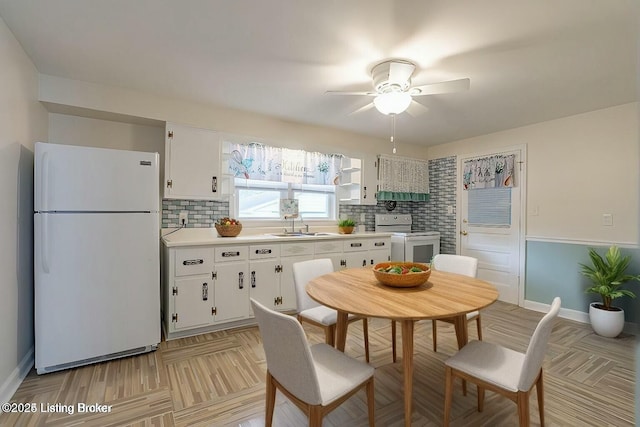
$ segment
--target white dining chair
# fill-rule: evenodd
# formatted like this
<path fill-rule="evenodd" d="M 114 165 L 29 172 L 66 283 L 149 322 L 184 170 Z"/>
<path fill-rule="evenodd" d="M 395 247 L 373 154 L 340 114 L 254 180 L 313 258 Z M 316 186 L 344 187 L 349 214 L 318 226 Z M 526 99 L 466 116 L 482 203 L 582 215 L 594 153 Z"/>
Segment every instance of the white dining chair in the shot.
<path fill-rule="evenodd" d="M 432 269 L 435 270 L 459 274 L 475 278 L 477 274 L 478 260 L 475 258 L 467 256 L 446 254 L 438 254 L 433 259 L 431 265 Z M 466 314 L 467 323 L 476 320 L 478 338 L 481 342 L 482 338 L 481 319 L 479 311 L 474 311 Z M 433 352 L 437 351 L 437 325 L 436 320 L 432 320 L 432 328 Z M 455 320 L 454 318 L 445 318 L 437 320 L 453 324 Z"/>
<path fill-rule="evenodd" d="M 517 403 L 519 426 L 528 426 L 530 418 L 529 411 L 529 397 L 534 385 L 536 386 L 540 421 L 540 425 L 544 427 L 544 407 L 543 374 L 542 366 L 554 321 L 560 309 L 561 299 L 557 296 L 552 302 L 550 310 L 539 322 L 530 340 L 526 353 L 522 353 L 494 344 L 481 341 L 472 341 L 464 347 L 456 354 L 445 361 L 445 388 L 444 425 L 448 427 L 451 410 L 453 386 L 453 382 L 456 377 L 476 384 L 478 389 L 478 411 L 483 412 L 485 390 L 493 391 L 507 397 Z"/>
<path fill-rule="evenodd" d="M 334 271 L 333 264 L 330 259 L 323 258 L 298 262 L 293 264 L 293 273 L 295 286 L 298 316 L 300 323 L 305 322 L 323 328 L 325 333 L 325 342 L 331 346 L 335 346 L 336 327 L 337 319 L 337 311 L 333 309 L 320 304 L 309 297 L 305 289 L 307 283 L 311 280 L 317 277 Z M 368 319 L 350 314 L 349 313 L 348 318 L 349 323 L 362 320 L 363 324 L 364 347 L 365 351 L 365 359 L 368 364 L 370 357 L 369 352 Z"/>
<path fill-rule="evenodd" d="M 366 388 L 369 424 L 374 427 L 374 368 L 369 365 L 352 358 L 324 343 L 309 346 L 302 326 L 295 318 L 269 309 L 251 298 L 252 308 L 260 330 L 267 363 L 266 384 L 266 401 L 265 426 L 271 427 L 273 420 L 276 390 L 280 391 L 309 417 L 309 426 L 321 427 L 324 416 L 336 408 L 362 388 Z"/>

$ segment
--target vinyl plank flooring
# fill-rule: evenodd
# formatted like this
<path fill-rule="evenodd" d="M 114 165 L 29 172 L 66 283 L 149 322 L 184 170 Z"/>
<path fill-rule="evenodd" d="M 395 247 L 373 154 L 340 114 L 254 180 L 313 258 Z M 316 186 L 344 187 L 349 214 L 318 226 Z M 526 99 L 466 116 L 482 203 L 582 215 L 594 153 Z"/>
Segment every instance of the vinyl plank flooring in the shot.
<path fill-rule="evenodd" d="M 0 414 L 0 426 L 118 426 L 141 427 L 206 426 L 264 427 L 264 384 L 266 365 L 260 334 L 255 326 L 162 342 L 156 352 L 39 376 L 31 372 L 14 395 L 12 402 L 47 404 L 72 405 L 76 411 L 72 414 L 62 412 L 8 413 Z M 589 325 L 558 318 L 553 331 L 545 363 L 545 418 L 548 426 L 634 426 L 635 384 L 635 337 L 628 334 L 616 339 L 603 338 L 593 334 Z M 444 382 L 444 360 L 457 351 L 454 328 L 449 324 L 438 322 L 438 352 L 432 352 L 431 321 L 419 321 L 415 329 L 413 426 L 442 426 Z M 390 321 L 383 319 L 369 319 L 371 365 L 375 367 L 376 425 L 394 427 L 403 425 L 402 356 L 399 350 L 397 364 L 391 362 Z M 482 311 L 484 339 L 523 352 L 535 327 L 543 314 L 499 302 Z M 476 389 L 471 385 L 467 396 L 463 396 L 459 382 L 454 389 L 451 426 L 512 426 L 518 423 L 515 403 L 487 391 L 484 412 L 476 412 Z M 326 418 L 324 427 L 367 426 L 366 396 L 361 391 Z M 305 415 L 282 395 L 277 393 L 274 426 L 297 427 L 307 423 Z M 364 352 L 361 321 L 349 326 L 346 349 L 349 356 L 364 360 Z M 77 403 L 113 405 L 109 413 L 77 413 Z M 310 343 L 324 342 L 324 335 L 320 329 L 304 325 Z M 533 392 L 530 402 L 531 425 L 539 425 L 537 401 Z M 473 323 L 468 326 L 471 339 L 477 337 Z M 398 349 L 402 349 L 400 333 L 397 335 Z"/>

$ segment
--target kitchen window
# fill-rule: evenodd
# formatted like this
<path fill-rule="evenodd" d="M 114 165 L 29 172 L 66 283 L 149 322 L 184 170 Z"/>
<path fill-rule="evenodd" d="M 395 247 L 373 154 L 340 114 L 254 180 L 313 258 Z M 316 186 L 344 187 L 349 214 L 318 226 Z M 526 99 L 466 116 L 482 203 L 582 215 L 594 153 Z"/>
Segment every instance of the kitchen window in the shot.
<path fill-rule="evenodd" d="M 231 215 L 242 220 L 257 220 L 267 221 L 282 220 L 279 208 L 281 199 L 299 199 L 299 214 L 303 221 L 312 220 L 334 221 L 337 217 L 337 207 L 336 186 L 342 172 L 343 155 L 313 152 L 268 146 L 257 142 L 241 143 L 225 142 L 224 149 L 228 173 L 233 176 L 234 190 L 234 201 L 231 205 Z"/>
<path fill-rule="evenodd" d="M 336 204 L 335 185 L 318 185 L 283 183 L 268 181 L 253 180 L 240 178 L 235 178 L 235 207 L 233 215 L 242 220 L 281 220 L 279 208 L 281 199 L 294 198 L 299 200 L 299 214 L 302 220 L 336 220 Z"/>

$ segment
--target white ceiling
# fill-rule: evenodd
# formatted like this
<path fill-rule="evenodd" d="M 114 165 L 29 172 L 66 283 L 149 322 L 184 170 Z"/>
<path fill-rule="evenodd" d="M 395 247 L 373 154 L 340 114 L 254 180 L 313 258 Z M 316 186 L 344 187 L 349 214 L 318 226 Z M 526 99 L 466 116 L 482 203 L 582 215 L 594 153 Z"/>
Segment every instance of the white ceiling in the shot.
<path fill-rule="evenodd" d="M 371 90 L 370 67 L 388 58 L 408 59 L 419 65 L 412 82 L 416 85 L 469 77 L 472 85 L 468 92 L 420 97 L 429 112 L 412 118 L 406 112 L 397 117 L 397 141 L 430 145 L 539 122 L 638 100 L 636 75 L 640 8 L 636 0 L 485 0 L 481 1 L 441 0 L 330 0 L 318 1 L 296 0 L 0 0 L 0 14 L 41 73 L 62 77 L 119 86 L 270 115 L 279 118 L 342 129 L 388 138 L 392 120 L 373 109 L 352 115 L 348 114 L 371 101 L 369 97 L 324 95 L 326 90 Z"/>

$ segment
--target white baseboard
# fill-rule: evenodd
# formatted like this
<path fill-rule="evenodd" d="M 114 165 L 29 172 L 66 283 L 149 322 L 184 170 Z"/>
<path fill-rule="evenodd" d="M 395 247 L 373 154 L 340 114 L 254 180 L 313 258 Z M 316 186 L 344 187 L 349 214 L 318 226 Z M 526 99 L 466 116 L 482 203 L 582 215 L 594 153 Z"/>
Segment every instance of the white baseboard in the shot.
<path fill-rule="evenodd" d="M 558 316 L 564 318 L 582 323 L 590 323 L 588 312 L 583 312 L 571 309 L 561 308 Z M 546 304 L 534 301 L 524 300 L 524 308 L 525 308 L 544 313 L 548 312 L 550 308 L 550 304 Z M 640 335 L 637 324 L 629 322 L 625 322 L 623 332 L 635 335 Z"/>
<path fill-rule="evenodd" d="M 8 378 L 4 381 L 0 387 L 0 403 L 5 403 L 10 401 L 14 394 L 30 371 L 34 364 L 34 347 L 31 347 L 27 353 L 20 362 L 18 366 L 12 371 Z"/>

